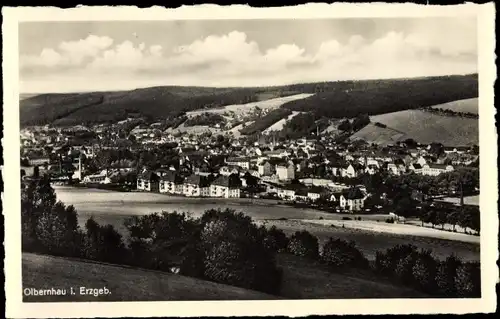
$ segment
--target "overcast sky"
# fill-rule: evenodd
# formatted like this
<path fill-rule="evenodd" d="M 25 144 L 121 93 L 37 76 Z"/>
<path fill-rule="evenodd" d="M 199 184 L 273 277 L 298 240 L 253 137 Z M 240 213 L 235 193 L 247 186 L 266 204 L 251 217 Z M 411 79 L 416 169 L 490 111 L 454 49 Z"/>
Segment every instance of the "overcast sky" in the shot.
<path fill-rule="evenodd" d="M 225 86 L 250 86 L 277 85 L 304 82 L 462 74 L 477 72 L 477 30 L 476 19 L 456 18 L 351 19 L 305 20 L 248 20 L 166 21 L 144 22 L 139 21 L 119 22 L 32 22 L 19 24 L 20 91 L 24 93 L 120 90 L 163 85 Z"/>

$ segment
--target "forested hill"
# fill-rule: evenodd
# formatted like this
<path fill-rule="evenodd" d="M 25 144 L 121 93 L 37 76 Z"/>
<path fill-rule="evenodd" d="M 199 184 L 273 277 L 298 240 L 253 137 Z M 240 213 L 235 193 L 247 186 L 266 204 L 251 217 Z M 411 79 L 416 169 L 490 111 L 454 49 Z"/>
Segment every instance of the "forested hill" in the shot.
<path fill-rule="evenodd" d="M 360 113 L 378 114 L 433 105 L 478 96 L 478 75 L 473 75 L 404 79 L 324 82 L 288 85 L 284 86 L 253 88 L 222 88 L 166 86 L 115 92 L 103 92 L 60 94 L 46 94 L 31 96 L 20 100 L 20 117 L 22 126 L 51 124 L 58 125 L 94 124 L 107 122 L 112 123 L 131 117 L 144 117 L 153 121 L 178 116 L 184 112 L 193 110 L 215 108 L 227 105 L 246 103 L 303 93 L 316 93 L 311 97 L 286 103 L 283 107 L 298 111 L 313 112 L 330 118 L 355 116 Z"/>
<path fill-rule="evenodd" d="M 312 96 L 307 98 L 286 103 L 283 107 L 294 111 L 313 112 L 320 116 L 332 118 L 354 117 L 360 114 L 374 115 L 425 107 L 457 100 L 478 97 L 478 77 L 476 73 L 472 75 L 403 79 L 368 81 L 346 82 L 340 82 L 335 86 L 328 86 L 323 90 Z"/>

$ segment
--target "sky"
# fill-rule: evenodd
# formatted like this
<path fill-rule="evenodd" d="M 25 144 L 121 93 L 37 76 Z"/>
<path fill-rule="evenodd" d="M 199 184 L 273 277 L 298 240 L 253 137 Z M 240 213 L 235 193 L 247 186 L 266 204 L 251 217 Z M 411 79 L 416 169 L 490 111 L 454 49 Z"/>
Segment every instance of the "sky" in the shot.
<path fill-rule="evenodd" d="M 24 22 L 19 24 L 19 59 L 20 93 L 43 93 L 124 90 L 163 85 L 206 86 L 262 86 L 325 81 L 413 77 L 477 73 L 477 23 L 475 18 L 379 18 L 267 20 L 214 20 L 63 22 Z"/>

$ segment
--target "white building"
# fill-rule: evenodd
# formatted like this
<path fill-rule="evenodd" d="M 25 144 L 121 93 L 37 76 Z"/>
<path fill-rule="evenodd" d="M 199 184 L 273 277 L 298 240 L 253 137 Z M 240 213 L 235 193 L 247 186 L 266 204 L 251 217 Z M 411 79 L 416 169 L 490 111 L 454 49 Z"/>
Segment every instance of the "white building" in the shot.
<path fill-rule="evenodd" d="M 453 166 L 449 165 L 431 164 L 427 164 L 422 166 L 422 175 L 434 176 L 438 176 L 442 173 L 450 172 L 454 170 Z"/>
<path fill-rule="evenodd" d="M 235 198 L 240 198 L 240 184 L 238 181 L 236 176 L 229 177 L 225 176 L 219 176 L 210 186 L 210 197 Z"/>
<path fill-rule="evenodd" d="M 276 173 L 278 177 L 279 180 L 293 180 L 295 177 L 295 165 L 292 163 L 288 163 L 285 165 L 277 165 L 276 168 Z"/>

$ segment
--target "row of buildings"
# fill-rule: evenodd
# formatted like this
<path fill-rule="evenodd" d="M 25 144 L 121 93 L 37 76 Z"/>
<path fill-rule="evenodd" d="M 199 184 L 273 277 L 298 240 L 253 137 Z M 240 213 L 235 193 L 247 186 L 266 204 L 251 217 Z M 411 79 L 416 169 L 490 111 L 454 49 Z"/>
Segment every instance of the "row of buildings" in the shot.
<path fill-rule="evenodd" d="M 209 197 L 232 198 L 239 198 L 242 184 L 240 178 L 235 175 L 226 176 L 221 175 L 214 179 L 210 176 L 193 174 L 185 178 L 173 171 L 145 171 L 137 176 L 137 190 L 163 193 L 170 194 L 181 195 L 189 197 Z"/>

